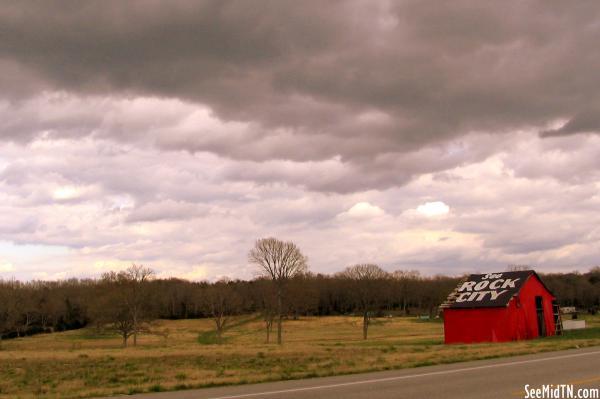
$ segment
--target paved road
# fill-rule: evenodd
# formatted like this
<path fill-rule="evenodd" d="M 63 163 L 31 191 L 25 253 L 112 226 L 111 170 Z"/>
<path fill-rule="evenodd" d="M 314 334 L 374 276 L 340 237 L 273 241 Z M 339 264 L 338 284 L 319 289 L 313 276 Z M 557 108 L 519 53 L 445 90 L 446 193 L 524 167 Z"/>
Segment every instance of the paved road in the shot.
<path fill-rule="evenodd" d="M 526 356 L 460 363 L 456 364 L 343 376 L 218 388 L 127 396 L 136 399 L 275 399 L 279 398 L 294 399 L 306 398 L 317 399 L 381 399 L 414 398 L 442 399 L 497 398 L 525 398 L 524 386 L 529 383 L 532 388 L 537 388 L 544 384 L 574 384 L 576 388 L 600 388 L 600 347 L 594 347 Z"/>

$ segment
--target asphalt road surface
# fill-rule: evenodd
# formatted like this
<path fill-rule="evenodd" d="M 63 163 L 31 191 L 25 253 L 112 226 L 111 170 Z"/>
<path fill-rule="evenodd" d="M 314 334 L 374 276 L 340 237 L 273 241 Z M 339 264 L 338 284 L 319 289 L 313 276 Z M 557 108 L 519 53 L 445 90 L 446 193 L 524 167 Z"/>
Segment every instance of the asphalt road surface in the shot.
<path fill-rule="evenodd" d="M 417 398 L 435 399 L 504 398 L 525 398 L 524 386 L 529 383 L 530 388 L 541 388 L 543 384 L 573 384 L 577 394 L 577 388 L 600 388 L 600 347 L 589 348 L 507 358 L 468 362 L 401 370 L 311 379 L 183 391 L 134 395 L 127 398 L 144 399 L 274 399 L 281 398 L 298 399 L 302 398 L 321 399 L 366 399 Z"/>

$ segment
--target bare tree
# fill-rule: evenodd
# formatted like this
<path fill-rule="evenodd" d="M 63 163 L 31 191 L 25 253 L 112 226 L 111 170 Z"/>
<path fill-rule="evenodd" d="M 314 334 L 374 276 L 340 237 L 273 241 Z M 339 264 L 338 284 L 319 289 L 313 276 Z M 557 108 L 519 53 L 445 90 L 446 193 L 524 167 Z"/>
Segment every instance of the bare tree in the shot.
<path fill-rule="evenodd" d="M 98 330 L 108 329 L 117 333 L 122 337 L 122 346 L 127 347 L 129 338 L 133 333 L 133 323 L 126 303 L 122 297 L 122 293 L 116 282 L 117 274 L 112 272 L 104 274 L 101 282 L 95 289 L 97 295 L 94 301 L 90 303 L 89 312 Z"/>
<path fill-rule="evenodd" d="M 239 313 L 242 301 L 240 297 L 235 291 L 229 282 L 224 279 L 207 287 L 205 290 L 203 299 L 205 311 L 211 316 L 215 324 L 216 339 L 218 343 L 222 343 L 222 336 L 225 328 L 231 316 L 237 313 Z"/>
<path fill-rule="evenodd" d="M 134 332 L 134 327 L 133 322 L 128 312 L 126 307 L 121 306 L 117 306 L 112 308 L 114 312 L 110 315 L 111 325 L 112 329 L 116 331 L 121 335 L 122 339 L 122 345 L 124 348 L 128 346 L 128 340 Z"/>
<path fill-rule="evenodd" d="M 276 291 L 277 303 L 277 340 L 278 344 L 282 344 L 282 332 L 283 302 L 287 285 L 289 280 L 307 271 L 307 257 L 303 255 L 298 247 L 292 242 L 284 242 L 274 238 L 264 238 L 256 241 L 255 246 L 248 254 L 249 262 L 258 266 L 261 274 L 271 279 Z"/>
<path fill-rule="evenodd" d="M 261 312 L 264 323 L 266 335 L 266 343 L 270 343 L 270 338 L 277 307 L 277 297 L 276 292 L 270 279 L 262 277 L 254 281 L 255 287 L 253 301 L 256 303 Z"/>
<path fill-rule="evenodd" d="M 38 308 L 35 303 L 35 299 L 33 296 L 33 289 L 28 285 L 20 285 L 18 290 L 15 293 L 16 297 L 16 301 L 18 304 L 18 311 L 15 325 L 18 337 L 25 336 L 37 317 L 38 313 Z"/>
<path fill-rule="evenodd" d="M 297 276 L 290 280 L 289 286 L 287 292 L 287 300 L 284 308 L 287 313 L 293 315 L 294 320 L 298 319 L 300 315 L 305 315 L 310 313 L 318 307 L 319 299 L 319 293 L 315 286 L 312 282 L 315 278 L 309 273 Z"/>
<path fill-rule="evenodd" d="M 420 272 L 416 270 L 396 270 L 391 274 L 395 287 L 394 293 L 392 296 L 397 298 L 401 308 L 405 315 L 409 315 L 409 303 L 414 294 L 416 282 L 421 279 Z"/>
<path fill-rule="evenodd" d="M 15 330 L 18 318 L 18 306 L 15 293 L 16 290 L 14 281 L 0 281 L 0 350 L 2 346 L 2 339 L 4 335 L 10 333 Z"/>
<path fill-rule="evenodd" d="M 114 272 L 105 273 L 102 279 L 104 287 L 102 297 L 96 301 L 96 305 L 92 310 L 95 319 L 99 325 L 108 324 L 110 328 L 118 332 L 123 337 L 123 347 L 127 346 L 128 338 L 133 336 L 133 346 L 137 345 L 137 338 L 139 333 L 147 329 L 146 322 L 152 319 L 152 301 L 148 283 L 153 275 L 153 271 L 141 265 L 134 264 L 127 269 L 118 273 Z"/>
<path fill-rule="evenodd" d="M 142 330 L 143 324 L 148 316 L 151 305 L 149 298 L 150 294 L 147 283 L 153 277 L 154 273 L 152 269 L 139 265 L 134 264 L 123 272 L 120 273 L 122 282 L 127 286 L 125 294 L 125 300 L 131 316 L 133 327 L 133 345 L 136 346 L 137 342 L 138 333 Z"/>
<path fill-rule="evenodd" d="M 356 308 L 362 313 L 363 319 L 363 339 L 367 340 L 368 332 L 368 328 L 370 323 L 371 313 L 376 307 L 380 301 L 382 285 L 388 277 L 388 273 L 383 270 L 378 266 L 374 264 L 358 264 L 347 268 L 340 273 L 340 277 L 347 279 L 352 294 L 354 298 Z"/>

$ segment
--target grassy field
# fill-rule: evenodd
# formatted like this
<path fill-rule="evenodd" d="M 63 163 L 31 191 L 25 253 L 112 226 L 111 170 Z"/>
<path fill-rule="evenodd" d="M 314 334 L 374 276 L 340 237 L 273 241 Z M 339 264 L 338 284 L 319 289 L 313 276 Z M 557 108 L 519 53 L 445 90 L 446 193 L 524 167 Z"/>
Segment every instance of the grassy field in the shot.
<path fill-rule="evenodd" d="M 161 321 L 161 327 L 171 330 L 168 340 L 155 336 L 141 336 L 137 347 L 121 348 L 119 337 L 112 335 L 99 335 L 92 328 L 4 341 L 0 353 L 0 398 L 72 398 L 116 394 L 195 388 L 227 384 L 238 384 L 420 366 L 595 345 L 600 345 L 600 317 L 588 317 L 589 329 L 551 338 L 501 344 L 443 345 L 442 323 L 438 321 L 422 321 L 412 318 L 390 318 L 374 320 L 368 341 L 361 340 L 361 319 L 353 317 L 302 318 L 285 322 L 284 345 L 266 344 L 260 318 L 246 316 L 234 319 L 225 335 L 225 343 L 215 345 L 210 320 Z"/>

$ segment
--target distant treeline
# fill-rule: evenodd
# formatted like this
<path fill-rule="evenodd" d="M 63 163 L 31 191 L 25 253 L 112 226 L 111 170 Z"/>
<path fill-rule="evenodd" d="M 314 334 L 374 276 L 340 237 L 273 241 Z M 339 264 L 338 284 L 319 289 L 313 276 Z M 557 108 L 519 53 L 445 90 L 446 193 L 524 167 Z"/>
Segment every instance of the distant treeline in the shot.
<path fill-rule="evenodd" d="M 39 281 L 23 282 L 12 280 L 0 280 L 0 337 L 7 338 L 38 333 L 80 328 L 94 322 L 100 329 L 107 325 L 121 333 L 125 344 L 130 336 L 137 338 L 137 333 L 151 330 L 151 320 L 214 317 L 219 335 L 227 320 L 227 316 L 235 314 L 260 313 L 264 316 L 266 330 L 269 334 L 277 308 L 278 297 L 269 278 L 259 278 L 249 281 L 193 282 L 176 278 L 166 279 L 153 279 L 151 270 L 135 266 L 125 272 L 105 274 L 101 279 L 72 279 L 61 281 Z M 293 318 L 303 315 L 330 315 L 353 314 L 379 316 L 387 314 L 407 315 L 414 314 L 437 315 L 437 308 L 461 278 L 443 276 L 425 277 L 414 271 L 400 271 L 386 273 L 372 265 L 373 269 L 381 272 L 363 284 L 348 273 L 329 275 L 306 273 L 293 277 L 286 282 L 285 293 L 281 300 L 284 317 Z M 600 305 L 600 268 L 596 267 L 586 273 L 564 273 L 542 274 L 541 278 L 558 299 L 561 306 L 573 306 L 586 311 L 595 311 Z"/>

